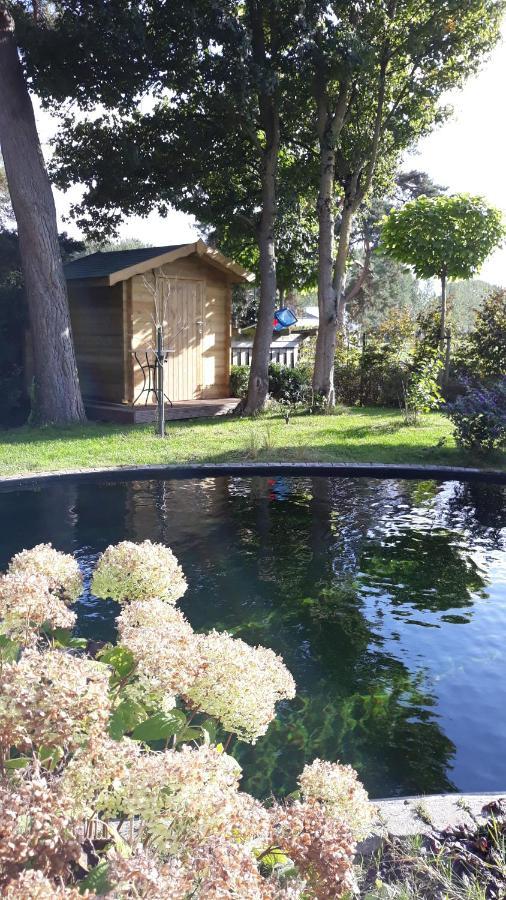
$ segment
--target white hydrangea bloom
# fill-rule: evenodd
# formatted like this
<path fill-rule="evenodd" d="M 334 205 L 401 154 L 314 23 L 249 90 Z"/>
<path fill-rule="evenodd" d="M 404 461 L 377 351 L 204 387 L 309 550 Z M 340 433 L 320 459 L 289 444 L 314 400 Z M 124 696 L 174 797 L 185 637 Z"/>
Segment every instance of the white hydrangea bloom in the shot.
<path fill-rule="evenodd" d="M 118 619 L 118 628 L 122 645 L 129 649 L 133 654 L 137 663 L 136 672 L 150 683 L 153 690 L 172 695 L 184 693 L 193 681 L 199 669 L 200 664 L 198 639 L 191 626 L 180 611 L 160 600 L 134 601 L 124 608 Z"/>
<path fill-rule="evenodd" d="M 315 759 L 312 764 L 306 765 L 299 779 L 299 783 L 303 799 L 308 802 L 317 801 L 323 804 L 329 816 L 347 825 L 356 840 L 362 840 L 370 833 L 375 817 L 375 809 L 369 800 L 367 792 L 359 780 L 356 772 L 351 766 Z"/>
<path fill-rule="evenodd" d="M 140 816 L 151 845 L 164 855 L 169 855 L 189 846 L 200 844 L 212 835 L 217 834 L 242 842 L 266 840 L 269 832 L 269 817 L 262 805 L 249 795 L 238 791 L 241 768 L 233 758 L 213 747 L 204 745 L 195 749 L 185 744 L 180 750 L 167 750 L 161 753 L 144 753 L 134 763 L 129 772 L 129 779 L 124 792 L 123 809 L 129 816 Z"/>
<path fill-rule="evenodd" d="M 78 563 L 73 556 L 56 550 L 49 543 L 37 545 L 29 550 L 23 550 L 13 557 L 8 568 L 8 573 L 17 574 L 42 575 L 48 580 L 50 589 L 56 593 L 68 603 L 75 602 L 82 592 L 83 585 Z"/>
<path fill-rule="evenodd" d="M 25 646 L 36 642 L 37 630 L 46 623 L 52 627 L 73 628 L 77 616 L 71 612 L 60 597 L 51 590 L 49 580 L 43 574 L 19 571 L 0 576 L 0 619 L 2 619 L 0 630 Z"/>
<path fill-rule="evenodd" d="M 199 638 L 199 651 L 200 663 L 198 673 L 186 693 L 186 699 L 195 707 L 218 719 L 226 730 L 234 733 L 242 740 L 254 744 L 258 738 L 266 732 L 269 724 L 275 716 L 276 701 L 295 697 L 295 682 L 280 657 L 271 650 L 263 647 L 252 647 L 241 640 L 233 638 L 227 633 L 212 632 Z"/>
<path fill-rule="evenodd" d="M 120 816 L 124 811 L 125 790 L 129 780 L 131 767 L 140 757 L 142 750 L 138 742 L 125 737 L 120 741 L 115 741 L 103 735 L 76 753 L 65 769 L 61 778 L 61 787 L 64 795 L 72 799 L 76 816 L 91 818 L 98 814 L 107 819 Z"/>
<path fill-rule="evenodd" d="M 92 582 L 92 589 L 95 595 L 105 598 L 111 598 L 121 603 L 137 600 L 148 600 L 154 597 L 173 605 L 184 595 L 187 585 L 183 572 L 170 548 L 147 540 L 138 544 L 128 541 L 109 546 L 99 560 Z"/>
<path fill-rule="evenodd" d="M 120 743 L 104 739 L 76 754 L 63 773 L 61 786 L 67 796 L 71 797 L 79 814 L 88 817 L 98 814 L 106 819 L 120 816 L 139 820 L 139 834 L 142 839 L 149 835 L 149 843 L 165 856 L 201 843 L 214 834 L 222 834 L 238 841 L 264 841 L 268 839 L 270 821 L 267 811 L 251 796 L 238 790 L 241 768 L 233 758 L 206 745 L 195 749 L 185 744 L 180 750 L 158 752 L 144 751 L 137 742 L 124 738 Z"/>
<path fill-rule="evenodd" d="M 29 754 L 35 748 L 42 746 L 72 751 L 83 745 L 91 737 L 99 735 L 108 727 L 110 711 L 109 688 L 110 669 L 104 664 L 58 650 L 39 651 L 31 648 L 24 651 L 18 662 L 3 665 L 0 670 L 0 745 L 5 754 L 11 746 Z"/>

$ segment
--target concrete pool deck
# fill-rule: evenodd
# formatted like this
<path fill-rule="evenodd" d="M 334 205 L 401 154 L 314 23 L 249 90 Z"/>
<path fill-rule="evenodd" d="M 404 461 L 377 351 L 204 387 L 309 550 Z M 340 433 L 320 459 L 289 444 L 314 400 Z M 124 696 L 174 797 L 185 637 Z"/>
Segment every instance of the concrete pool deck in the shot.
<path fill-rule="evenodd" d="M 504 792 L 433 795 L 382 799 L 372 802 L 378 808 L 378 818 L 371 835 L 359 845 L 359 852 L 363 854 L 374 851 L 387 836 L 404 837 L 429 833 L 434 830 L 441 830 L 461 824 L 471 825 L 474 821 L 484 822 L 483 809 L 494 801 L 503 800 L 506 807 L 506 789 Z"/>

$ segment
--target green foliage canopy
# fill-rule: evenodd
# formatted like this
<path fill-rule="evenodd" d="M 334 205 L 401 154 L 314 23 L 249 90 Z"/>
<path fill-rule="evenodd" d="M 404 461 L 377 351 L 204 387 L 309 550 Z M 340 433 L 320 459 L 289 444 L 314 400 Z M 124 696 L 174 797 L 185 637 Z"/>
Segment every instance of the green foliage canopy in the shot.
<path fill-rule="evenodd" d="M 504 237 L 505 231 L 500 211 L 488 205 L 482 197 L 458 194 L 452 196 L 422 197 L 407 203 L 401 208 L 393 211 L 383 220 L 381 246 L 385 254 L 398 261 L 412 266 L 417 277 L 426 279 L 434 277 L 468 279 L 478 272 L 485 259 Z"/>

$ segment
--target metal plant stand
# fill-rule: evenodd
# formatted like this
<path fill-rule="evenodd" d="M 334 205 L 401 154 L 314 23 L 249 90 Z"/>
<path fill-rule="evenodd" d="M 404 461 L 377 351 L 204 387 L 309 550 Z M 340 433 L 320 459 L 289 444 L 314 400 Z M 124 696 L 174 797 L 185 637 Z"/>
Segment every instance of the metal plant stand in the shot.
<path fill-rule="evenodd" d="M 146 396 L 145 405 L 148 405 L 151 393 L 154 395 L 157 403 L 159 402 L 159 369 L 167 357 L 167 351 L 164 355 L 164 361 L 160 363 L 158 352 L 150 348 L 139 355 L 138 351 L 133 351 L 134 357 L 141 371 L 143 379 L 143 385 L 137 396 L 133 402 L 135 406 L 144 394 Z M 163 390 L 163 397 L 172 408 L 173 404 L 168 395 Z M 141 359 L 144 355 L 144 361 Z"/>

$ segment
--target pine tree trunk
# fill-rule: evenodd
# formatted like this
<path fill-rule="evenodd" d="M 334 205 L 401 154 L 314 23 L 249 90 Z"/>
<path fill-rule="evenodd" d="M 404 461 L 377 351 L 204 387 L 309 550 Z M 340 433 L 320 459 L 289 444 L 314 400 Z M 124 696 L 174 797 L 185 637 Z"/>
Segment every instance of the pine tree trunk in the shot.
<path fill-rule="evenodd" d="M 85 415 L 80 390 L 72 338 L 66 286 L 59 245 L 54 201 L 40 146 L 33 110 L 15 42 L 13 22 L 4 6 L 0 4 L 0 142 L 10 194 L 18 229 L 19 246 L 31 327 L 34 360 L 35 394 L 34 420 L 40 423 L 72 423 L 84 421 Z"/>
<path fill-rule="evenodd" d="M 274 232 L 276 208 L 276 183 L 279 146 L 277 138 L 265 154 L 262 175 L 262 212 L 258 235 L 260 282 L 260 297 L 257 323 L 253 346 L 248 392 L 244 412 L 249 415 L 259 412 L 265 405 L 268 394 L 268 371 L 270 359 L 270 348 L 273 332 L 273 317 L 275 310 L 277 284 L 276 279 L 275 237 Z"/>

